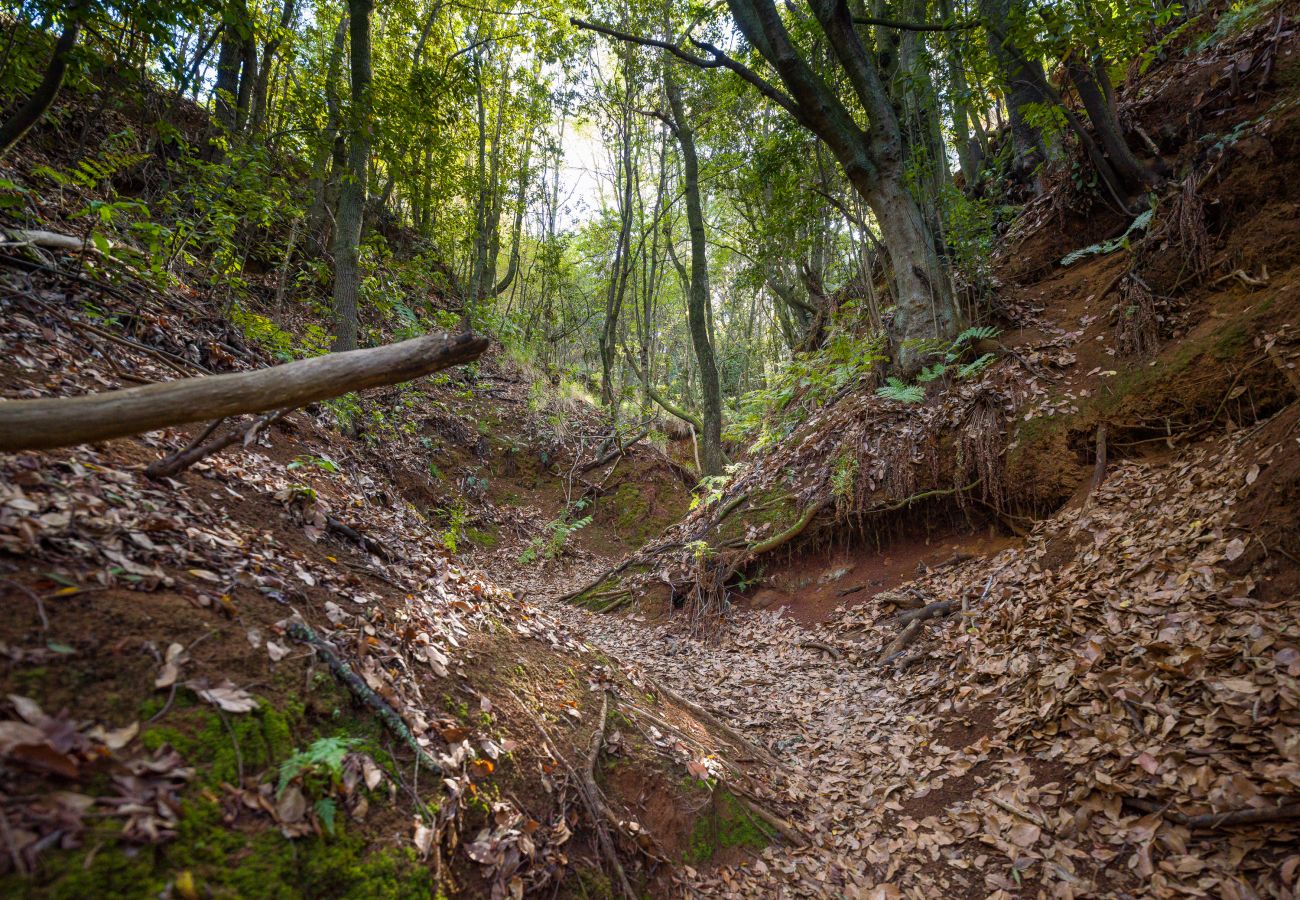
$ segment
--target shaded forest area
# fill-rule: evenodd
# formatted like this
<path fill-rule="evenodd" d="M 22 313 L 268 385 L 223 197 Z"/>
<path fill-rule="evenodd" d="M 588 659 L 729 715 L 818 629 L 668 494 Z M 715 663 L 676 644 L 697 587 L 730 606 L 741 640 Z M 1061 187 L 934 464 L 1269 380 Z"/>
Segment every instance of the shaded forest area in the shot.
<path fill-rule="evenodd" d="M 318 0 L 37 1 L 0 7 L 0 597 L 0 885 L 11 896 L 328 897 L 1294 897 L 1300 888 L 1300 321 L 1300 61 L 1295 2 L 728 1 L 724 4 Z"/>

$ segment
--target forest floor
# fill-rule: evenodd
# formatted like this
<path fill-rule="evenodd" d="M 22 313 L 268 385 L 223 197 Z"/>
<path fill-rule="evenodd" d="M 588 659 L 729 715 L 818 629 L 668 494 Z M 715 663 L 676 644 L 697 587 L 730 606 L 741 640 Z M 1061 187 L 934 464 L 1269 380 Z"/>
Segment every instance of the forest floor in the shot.
<path fill-rule="evenodd" d="M 728 616 L 705 634 L 668 602 L 678 561 L 636 573 L 657 585 L 605 615 L 563 599 L 695 516 L 681 473 L 690 445 L 641 443 L 595 466 L 608 426 L 596 408 L 493 353 L 479 365 L 364 397 L 355 436 L 340 436 L 334 406 L 313 405 L 171 478 L 149 479 L 146 465 L 192 440 L 201 427 L 64 450 L 0 455 L 0 758 L 0 891 L 13 896 L 619 896 L 1030 897 L 1135 896 L 1296 897 L 1300 863 L 1295 827 L 1300 807 L 1300 145 L 1296 36 L 1278 17 L 1211 60 L 1178 60 L 1158 70 L 1125 111 L 1189 159 L 1213 246 L 1205 273 L 1180 288 L 1186 257 L 1171 231 L 1061 267 L 1062 256 L 1125 231 L 1120 216 L 1054 207 L 1058 193 L 1029 206 L 996 262 L 1006 327 L 998 363 L 979 384 L 935 394 L 917 408 L 887 407 L 866 388 L 810 418 L 807 432 L 901 439 L 939 421 L 954 457 L 954 407 L 994 399 L 1010 504 L 990 510 L 950 497 L 872 524 L 835 521 L 753 562 Z M 271 357 L 222 316 L 218 300 L 151 288 L 84 259 L 33 258 L 8 245 L 0 281 L 0 388 L 5 398 L 64 395 L 267 364 Z M 1131 318 L 1106 295 L 1137 264 L 1159 298 L 1157 340 L 1134 348 Z M 813 496 L 823 474 L 816 441 L 794 442 L 754 464 Z M 1110 457 L 1097 467 L 1094 438 L 1108 425 Z M 84 197 L 41 210 L 53 226 Z M 789 523 L 751 521 L 754 536 Z"/>

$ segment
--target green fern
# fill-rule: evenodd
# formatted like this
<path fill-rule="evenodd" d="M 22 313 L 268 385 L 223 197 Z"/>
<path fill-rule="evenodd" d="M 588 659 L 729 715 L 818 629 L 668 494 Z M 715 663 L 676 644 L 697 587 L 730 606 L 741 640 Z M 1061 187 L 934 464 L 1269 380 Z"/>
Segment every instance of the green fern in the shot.
<path fill-rule="evenodd" d="M 353 746 L 359 743 L 358 739 L 335 737 L 326 737 L 317 740 L 305 750 L 297 751 L 281 763 L 277 794 L 282 794 L 291 782 L 300 776 L 315 774 L 325 775 L 332 781 L 341 777 L 343 762 Z"/>
<path fill-rule="evenodd" d="M 314 809 L 327 833 L 332 836 L 335 834 L 335 825 L 337 809 L 337 804 L 333 798 L 329 797 L 325 797 L 318 800 L 314 805 Z"/>
<path fill-rule="evenodd" d="M 948 367 L 946 363 L 940 362 L 926 367 L 918 374 L 917 379 L 918 383 L 923 384 L 927 384 L 943 376 L 946 372 Z"/>
<path fill-rule="evenodd" d="M 986 353 L 975 360 L 960 367 L 958 371 L 958 377 L 964 379 L 972 377 L 980 373 L 997 358 L 991 353 Z"/>
<path fill-rule="evenodd" d="M 876 392 L 877 396 L 893 401 L 910 404 L 920 403 L 924 398 L 924 391 L 920 386 L 907 384 L 896 377 L 890 376 L 887 380 L 886 386 L 878 388 Z"/>
<path fill-rule="evenodd" d="M 995 338 L 1000 333 L 998 329 L 991 326 L 972 326 L 961 332 L 953 341 L 951 348 L 955 349 L 966 344 Z"/>

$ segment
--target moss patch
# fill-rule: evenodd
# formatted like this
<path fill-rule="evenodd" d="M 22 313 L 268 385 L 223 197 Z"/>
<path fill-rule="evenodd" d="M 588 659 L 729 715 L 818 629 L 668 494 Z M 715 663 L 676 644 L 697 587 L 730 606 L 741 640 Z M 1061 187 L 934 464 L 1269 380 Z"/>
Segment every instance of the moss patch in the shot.
<path fill-rule="evenodd" d="M 200 784 L 215 787 L 224 782 L 236 784 L 242 775 L 255 775 L 290 755 L 294 748 L 292 720 L 301 721 L 302 705 L 294 703 L 285 711 L 276 710 L 263 700 L 254 712 L 246 715 L 228 715 L 223 719 L 222 714 L 208 707 L 193 705 L 171 713 L 165 725 L 149 728 L 141 734 L 141 742 L 150 753 L 168 744 L 178 751 L 186 762 L 196 766 Z"/>
<path fill-rule="evenodd" d="M 706 812 L 698 818 L 691 834 L 688 847 L 683 858 L 687 864 L 701 864 L 709 862 L 721 851 L 730 848 L 760 850 L 770 844 L 776 833 L 754 816 L 736 796 L 724 787 L 716 787 L 712 792 L 710 804 Z"/>
<path fill-rule="evenodd" d="M 250 835 L 225 826 L 218 804 L 199 798 L 183 804 L 178 839 L 164 846 L 140 848 L 118 843 L 115 834 L 102 834 L 88 844 L 96 850 L 51 851 L 42 856 L 36 873 L 30 881 L 12 875 L 0 880 L 0 891 L 9 896 L 37 895 L 71 900 L 92 896 L 139 897 L 158 896 L 186 872 L 199 896 L 292 898 L 301 897 L 427 898 L 433 894 L 431 874 L 408 850 L 372 850 L 363 837 L 340 830 L 335 838 L 306 838 L 291 842 L 270 828 Z"/>

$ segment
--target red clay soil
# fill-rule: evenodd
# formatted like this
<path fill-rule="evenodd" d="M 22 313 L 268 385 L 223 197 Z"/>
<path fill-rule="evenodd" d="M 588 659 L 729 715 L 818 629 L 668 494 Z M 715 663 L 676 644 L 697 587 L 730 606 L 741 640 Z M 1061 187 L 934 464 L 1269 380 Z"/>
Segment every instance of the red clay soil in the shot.
<path fill-rule="evenodd" d="M 859 606 L 878 594 L 911 580 L 928 568 L 935 568 L 951 561 L 995 554 L 1020 542 L 993 532 L 975 534 L 957 531 L 947 531 L 924 537 L 920 536 L 895 541 L 880 549 L 873 544 L 823 550 L 799 556 L 763 581 L 747 600 L 751 609 L 785 609 L 785 614 L 802 623 L 809 624 L 828 621 L 837 607 Z"/>

